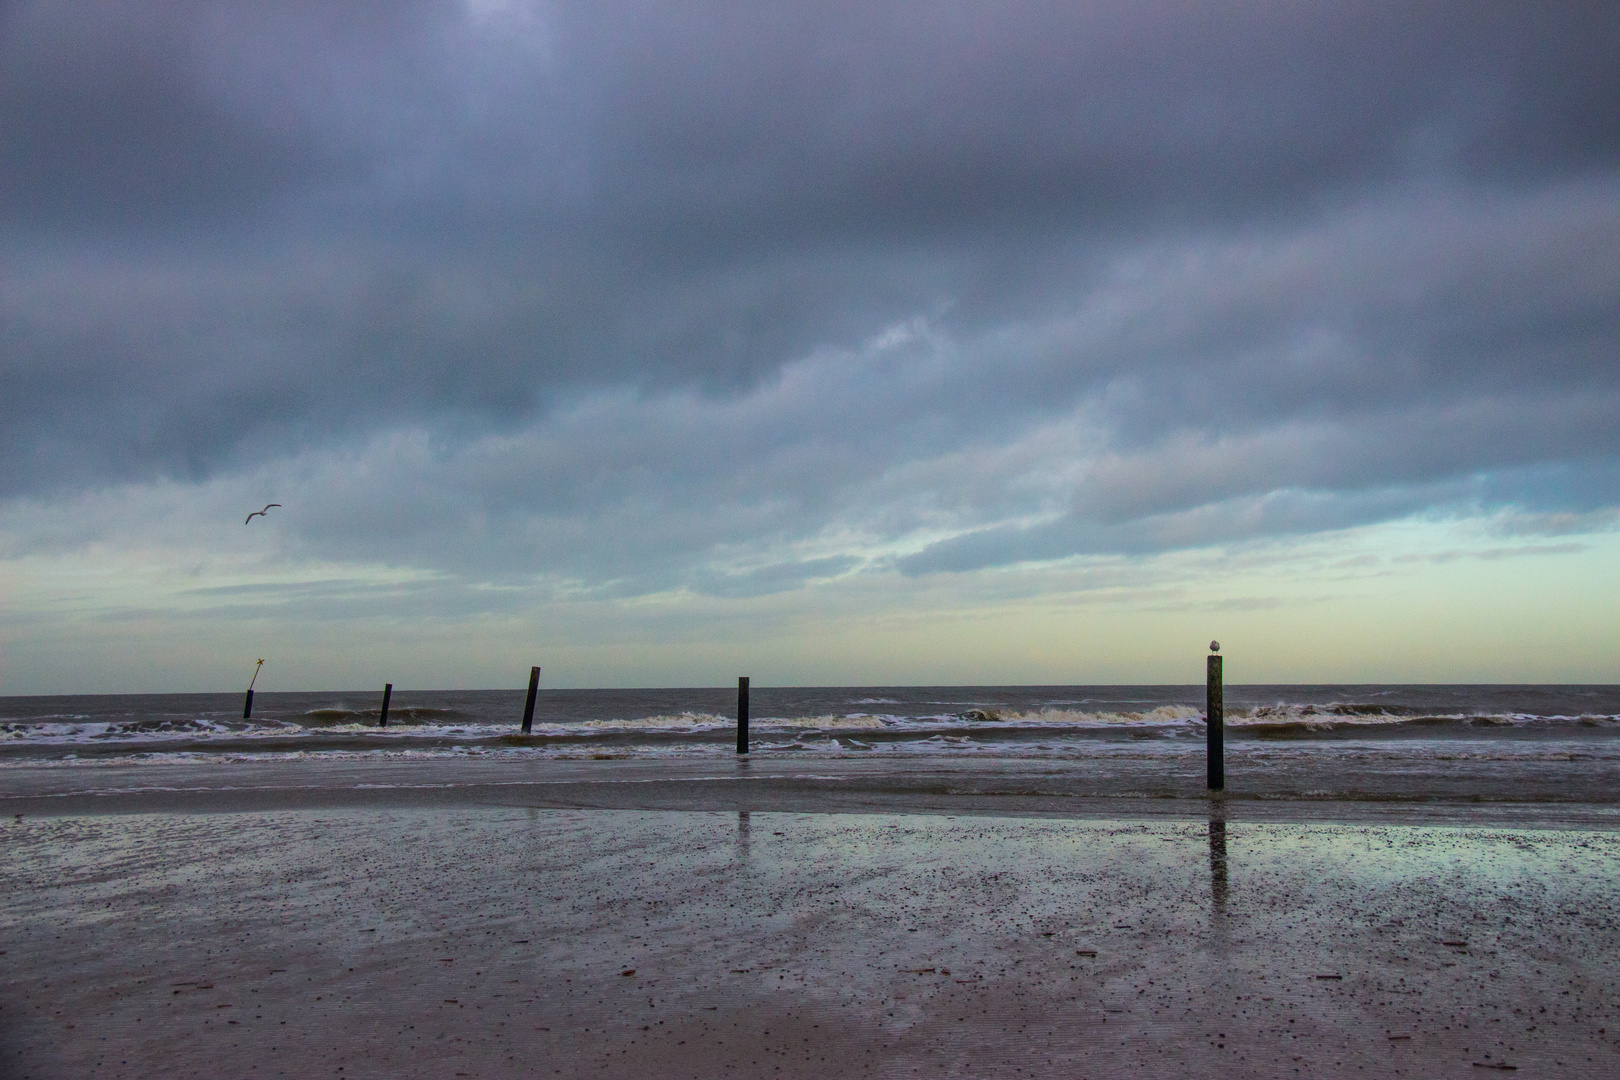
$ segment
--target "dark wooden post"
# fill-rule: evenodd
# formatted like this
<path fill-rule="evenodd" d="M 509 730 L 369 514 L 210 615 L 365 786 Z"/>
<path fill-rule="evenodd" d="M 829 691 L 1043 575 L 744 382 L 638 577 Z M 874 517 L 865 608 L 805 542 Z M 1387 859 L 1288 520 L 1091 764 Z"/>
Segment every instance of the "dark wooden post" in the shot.
<path fill-rule="evenodd" d="M 738 682 L 737 726 L 737 754 L 745 754 L 749 752 L 748 724 L 749 720 L 749 685 L 750 681 L 748 677 L 739 677 Z"/>
<path fill-rule="evenodd" d="M 532 666 L 521 730 L 522 734 L 527 735 L 531 733 L 532 724 L 541 669 L 541 666 Z"/>
<path fill-rule="evenodd" d="M 1222 658 L 1216 651 L 1207 658 L 1206 713 L 1207 763 L 1207 788 L 1212 791 L 1224 790 L 1224 715 Z M 1211 650 L 1218 650 L 1219 644 L 1212 641 Z"/>
<path fill-rule="evenodd" d="M 386 683 L 380 714 L 379 727 L 386 727 L 388 718 L 388 714 L 391 697 L 392 687 L 392 683 Z"/>
<path fill-rule="evenodd" d="M 257 676 L 262 667 L 264 659 L 258 659 L 250 685 L 246 692 L 243 715 L 243 719 L 250 719 L 251 715 L 254 697 L 254 688 Z"/>

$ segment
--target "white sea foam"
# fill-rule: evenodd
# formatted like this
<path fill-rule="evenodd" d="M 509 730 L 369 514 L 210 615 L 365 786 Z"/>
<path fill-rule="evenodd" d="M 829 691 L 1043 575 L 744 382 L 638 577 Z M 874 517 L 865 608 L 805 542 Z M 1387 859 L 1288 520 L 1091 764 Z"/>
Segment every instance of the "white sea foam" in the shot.
<path fill-rule="evenodd" d="M 80 753 L 84 760 L 171 753 L 220 760 L 235 755 L 310 753 L 329 756 L 342 753 L 511 754 L 588 758 L 605 754 L 666 756 L 728 752 L 734 717 L 711 712 L 683 711 L 641 716 L 535 721 L 531 736 L 520 736 L 513 718 L 446 709 L 394 710 L 403 722 L 378 729 L 371 713 L 338 705 L 246 721 L 232 715 L 128 714 L 99 718 L 71 711 L 0 721 L 0 748 L 37 763 L 47 754 L 30 752 L 29 747 L 51 748 L 50 754 Z M 844 754 L 881 752 L 993 754 L 1057 753 L 1055 739 L 1106 741 L 1111 735 L 1181 739 L 1203 737 L 1203 710 L 1189 704 L 1168 704 L 1140 710 L 1050 706 L 1012 710 L 980 705 L 915 715 L 867 712 L 754 717 L 751 734 L 761 752 Z M 1620 716 L 1605 714 L 1554 716 L 1519 713 L 1433 712 L 1350 702 L 1238 706 L 1226 710 L 1226 723 L 1235 735 L 1265 738 L 1357 736 L 1385 729 L 1438 738 L 1487 734 L 1494 729 L 1558 731 L 1620 730 Z"/>
<path fill-rule="evenodd" d="M 1409 709 L 1399 710 L 1349 703 L 1306 704 L 1280 703 L 1271 705 L 1225 710 L 1224 723 L 1229 726 L 1263 729 L 1321 731 L 1356 728 L 1403 726 L 1458 727 L 1605 726 L 1620 726 L 1620 715 L 1543 715 L 1519 713 L 1435 712 Z"/>
<path fill-rule="evenodd" d="M 1077 729 L 1180 726 L 1194 720 L 1202 721 L 1202 711 L 1186 705 L 1164 705 L 1145 711 L 1096 712 L 1058 708 L 1046 708 L 1027 712 L 1007 711 L 984 708 L 974 709 L 949 719 L 967 722 L 975 727 L 1038 728 L 1064 727 Z"/>

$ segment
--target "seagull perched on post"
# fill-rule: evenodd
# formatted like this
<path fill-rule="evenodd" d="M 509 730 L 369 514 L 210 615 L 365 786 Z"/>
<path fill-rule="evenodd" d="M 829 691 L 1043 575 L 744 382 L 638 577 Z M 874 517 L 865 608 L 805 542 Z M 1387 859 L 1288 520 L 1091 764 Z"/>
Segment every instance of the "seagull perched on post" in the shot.
<path fill-rule="evenodd" d="M 264 516 L 269 508 L 275 507 L 279 507 L 283 504 L 271 503 L 265 506 L 263 510 L 250 513 L 243 524 L 249 524 L 254 516 Z"/>

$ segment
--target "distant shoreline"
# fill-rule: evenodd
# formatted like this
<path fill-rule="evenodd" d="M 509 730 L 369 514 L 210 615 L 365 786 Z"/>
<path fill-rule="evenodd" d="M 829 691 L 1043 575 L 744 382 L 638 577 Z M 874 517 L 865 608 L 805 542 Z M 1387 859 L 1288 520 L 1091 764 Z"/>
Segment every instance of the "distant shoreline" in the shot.
<path fill-rule="evenodd" d="M 1141 689 L 1202 694 L 1204 683 L 1033 683 L 919 684 L 775 684 L 755 681 L 751 686 L 755 693 L 807 691 L 1016 691 L 1123 690 Z M 1620 691 L 1620 683 L 1571 682 L 1498 682 L 1294 682 L 1290 683 L 1226 682 L 1228 695 L 1276 691 L 1300 692 L 1324 690 L 1493 690 Z M 7 702 L 83 697 L 98 698 L 143 698 L 160 697 L 233 698 L 239 702 L 245 688 L 167 691 L 66 691 L 20 694 L 0 694 L 0 708 Z M 577 687 L 541 685 L 541 694 L 588 694 L 731 693 L 731 687 L 724 685 L 698 685 L 682 686 L 638 685 Z M 281 696 L 309 696 L 360 699 L 380 695 L 380 686 L 340 689 L 257 689 L 255 695 L 266 698 Z M 525 690 L 520 686 L 448 689 L 426 687 L 396 688 L 396 695 L 510 694 L 521 701 Z"/>

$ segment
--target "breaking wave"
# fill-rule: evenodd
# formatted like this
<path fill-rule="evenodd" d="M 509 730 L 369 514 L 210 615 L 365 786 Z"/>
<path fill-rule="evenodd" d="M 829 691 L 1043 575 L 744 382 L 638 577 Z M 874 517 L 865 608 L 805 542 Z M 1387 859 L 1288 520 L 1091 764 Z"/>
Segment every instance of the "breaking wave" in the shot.
<path fill-rule="evenodd" d="M 149 755 L 232 757 L 237 755 L 510 753 L 561 756 L 683 755 L 728 753 L 735 737 L 735 718 L 715 696 L 692 691 L 649 691 L 633 702 L 599 693 L 554 700 L 535 717 L 530 734 L 519 733 L 522 697 L 479 691 L 391 706 L 386 728 L 379 727 L 380 707 L 345 696 L 274 702 L 253 719 L 243 719 L 235 699 L 153 695 L 142 699 L 98 700 L 91 696 L 39 703 L 33 715 L 19 715 L 27 700 L 7 698 L 0 716 L 0 762 L 110 760 Z M 761 752 L 860 754 L 871 750 L 1015 756 L 1049 753 L 1102 753 L 1108 743 L 1181 745 L 1205 735 L 1203 709 L 1186 701 L 1166 703 L 1138 693 L 1084 696 L 1005 688 L 951 693 L 900 690 L 890 693 L 805 693 L 780 716 L 763 707 L 750 721 L 751 747 Z M 1368 688 L 1359 699 L 1233 704 L 1224 713 L 1229 740 L 1560 738 L 1620 735 L 1620 711 L 1611 711 L 1614 694 L 1504 701 L 1505 709 L 1479 708 L 1432 693 L 1427 706 L 1388 699 Z M 1510 711 L 1523 703 L 1542 709 L 1543 703 L 1561 708 L 1600 703 L 1602 712 Z"/>
<path fill-rule="evenodd" d="M 380 707 L 355 709 L 340 707 L 327 707 L 309 710 L 299 715 L 298 722 L 304 726 L 319 727 L 359 724 L 375 725 L 381 717 Z M 389 724 L 443 724 L 472 718 L 456 709 L 405 706 L 390 708 L 388 715 Z"/>
<path fill-rule="evenodd" d="M 1620 716 L 1603 714 L 1555 715 L 1468 712 L 1442 713 L 1418 708 L 1358 703 L 1280 704 L 1226 710 L 1225 725 L 1258 737 L 1360 732 L 1395 729 L 1446 731 L 1575 727 L 1580 728 L 1620 727 Z"/>

